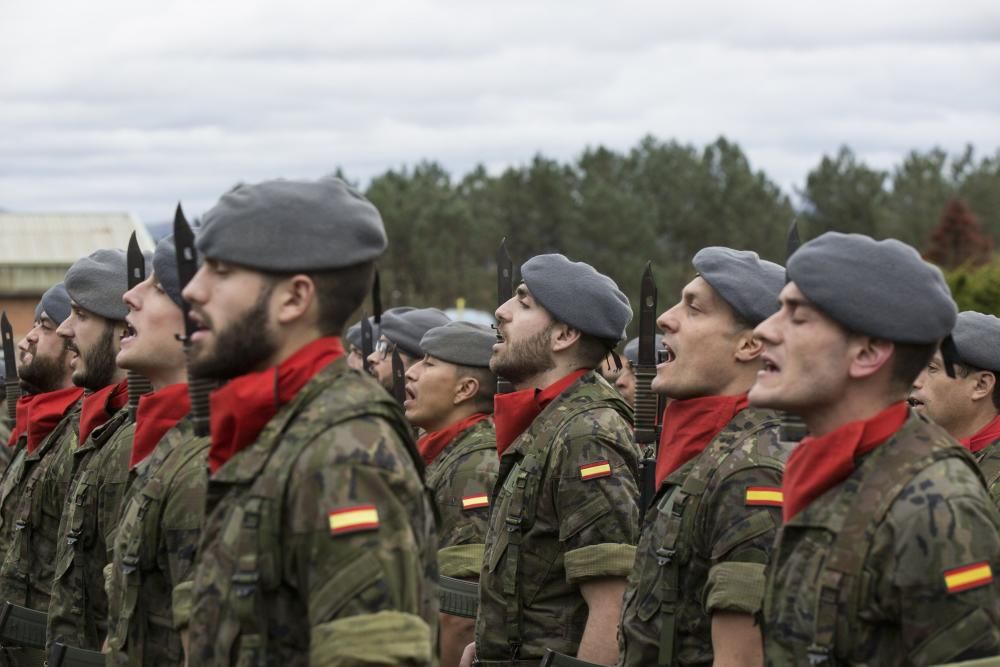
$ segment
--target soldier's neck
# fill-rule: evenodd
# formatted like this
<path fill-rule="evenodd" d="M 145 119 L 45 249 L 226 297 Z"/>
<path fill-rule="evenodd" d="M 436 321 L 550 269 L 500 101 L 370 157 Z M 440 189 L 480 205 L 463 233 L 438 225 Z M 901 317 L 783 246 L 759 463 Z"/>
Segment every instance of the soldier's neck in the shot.
<path fill-rule="evenodd" d="M 952 437 L 958 440 L 970 438 L 978 433 L 995 419 L 998 415 L 996 410 L 992 408 L 992 402 L 989 398 L 985 399 L 990 402 L 990 406 L 978 411 L 969 419 L 968 419 L 951 433 Z"/>
<path fill-rule="evenodd" d="M 566 377 L 568 375 L 580 369 L 579 364 L 569 363 L 558 363 L 555 367 L 549 370 L 531 377 L 519 383 L 515 384 L 515 389 L 519 390 L 530 389 L 543 389 Z"/>
<path fill-rule="evenodd" d="M 809 434 L 814 437 L 821 437 L 850 422 L 870 420 L 890 406 L 903 400 L 905 398 L 892 392 L 885 392 L 878 394 L 857 391 L 845 393 L 840 399 L 823 404 L 812 410 L 803 411 L 801 416 Z"/>
<path fill-rule="evenodd" d="M 175 384 L 186 383 L 187 379 L 186 367 L 182 365 L 176 368 L 172 368 L 164 369 L 155 373 L 151 373 L 147 378 L 152 386 L 154 391 L 156 391 Z"/>
<path fill-rule="evenodd" d="M 429 433 L 444 430 L 450 426 L 470 417 L 480 411 L 476 409 L 475 404 L 471 400 L 457 406 L 445 416 L 431 423 L 417 424 L 415 425 L 425 429 Z"/>

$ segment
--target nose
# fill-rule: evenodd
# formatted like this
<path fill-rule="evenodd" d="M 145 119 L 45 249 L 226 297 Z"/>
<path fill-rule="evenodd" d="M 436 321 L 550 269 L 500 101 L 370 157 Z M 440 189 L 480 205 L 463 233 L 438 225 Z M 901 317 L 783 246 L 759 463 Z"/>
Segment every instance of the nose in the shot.
<path fill-rule="evenodd" d="M 677 304 L 661 314 L 656 321 L 657 326 L 662 332 L 676 333 L 679 327 L 679 323 L 675 311 L 682 304 Z"/>
<path fill-rule="evenodd" d="M 776 344 L 779 340 L 777 323 L 777 319 L 781 311 L 778 312 L 761 322 L 754 330 L 754 335 L 764 343 L 772 345 Z"/>
<path fill-rule="evenodd" d="M 138 286 L 126 292 L 122 297 L 123 301 L 128 308 L 130 312 L 134 311 L 139 309 L 140 305 L 137 293 Z"/>
<path fill-rule="evenodd" d="M 196 272 L 182 291 L 182 298 L 190 304 L 203 304 L 205 301 L 205 295 L 204 276 L 206 269 L 203 264 Z"/>

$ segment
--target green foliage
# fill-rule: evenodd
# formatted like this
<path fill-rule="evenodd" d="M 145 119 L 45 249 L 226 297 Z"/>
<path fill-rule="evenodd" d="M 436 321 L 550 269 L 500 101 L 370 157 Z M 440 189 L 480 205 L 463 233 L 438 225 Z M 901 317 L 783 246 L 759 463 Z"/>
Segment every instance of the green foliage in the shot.
<path fill-rule="evenodd" d="M 978 267 L 964 266 L 946 274 L 946 278 L 956 302 L 960 310 L 973 310 L 989 314 L 1000 315 L 1000 256 L 994 256 L 993 261 Z"/>

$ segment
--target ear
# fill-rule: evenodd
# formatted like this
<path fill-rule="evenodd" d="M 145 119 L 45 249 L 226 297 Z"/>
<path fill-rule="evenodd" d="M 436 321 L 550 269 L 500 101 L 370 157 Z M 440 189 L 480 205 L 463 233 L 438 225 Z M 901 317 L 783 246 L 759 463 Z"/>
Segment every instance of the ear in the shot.
<path fill-rule="evenodd" d="M 972 400 L 975 401 L 991 398 L 995 387 L 997 378 L 993 372 L 987 371 L 980 371 L 974 374 L 974 383 L 971 395 Z"/>
<path fill-rule="evenodd" d="M 479 382 L 476 378 L 469 376 L 462 376 L 457 378 L 455 388 L 455 394 L 453 400 L 453 405 L 458 405 L 467 401 L 475 397 L 479 392 L 480 386 Z"/>
<path fill-rule="evenodd" d="M 862 379 L 870 377 L 880 371 L 884 367 L 889 368 L 895 347 L 892 342 L 865 336 L 852 336 L 847 346 L 850 363 L 848 369 L 848 376 L 853 379 Z"/>
<path fill-rule="evenodd" d="M 316 286 L 309 276 L 302 274 L 296 274 L 282 281 L 275 287 L 272 297 L 275 301 L 277 321 L 281 324 L 288 324 L 302 319 L 310 310 L 316 300 Z"/>
<path fill-rule="evenodd" d="M 737 362 L 746 363 L 756 360 L 763 352 L 763 343 L 754 333 L 753 329 L 747 329 L 739 334 L 736 341 L 736 349 L 734 355 Z"/>
<path fill-rule="evenodd" d="M 550 342 L 552 352 L 558 352 L 566 350 L 576 343 L 582 337 L 582 332 L 563 323 L 557 323 L 553 326 Z"/>

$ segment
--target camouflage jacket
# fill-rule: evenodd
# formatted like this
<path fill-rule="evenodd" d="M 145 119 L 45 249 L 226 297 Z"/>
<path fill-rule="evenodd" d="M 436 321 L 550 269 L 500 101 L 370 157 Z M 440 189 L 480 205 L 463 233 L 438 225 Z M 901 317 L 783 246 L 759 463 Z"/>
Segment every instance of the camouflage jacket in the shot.
<path fill-rule="evenodd" d="M 143 481 L 139 482 L 122 512 L 113 547 L 113 559 L 108 578 L 109 615 L 108 620 L 108 642 L 114 665 L 178 665 L 184 663 L 179 630 L 185 626 L 190 612 L 190 586 L 195 553 L 203 522 L 208 472 L 206 461 L 209 437 L 195 437 L 190 420 L 183 420 L 165 434 L 151 454 L 135 468 Z"/>
<path fill-rule="evenodd" d="M 18 489 L 33 466 L 37 464 L 37 459 L 29 465 L 27 461 L 26 436 L 22 435 L 14 446 L 11 459 L 0 477 L 0 565 L 8 548 L 15 521 L 14 517 L 18 499 L 20 495 Z"/>
<path fill-rule="evenodd" d="M 347 368 L 343 357 L 326 367 L 269 421 L 254 443 L 235 455 L 209 479 L 206 518 L 196 558 L 190 622 L 189 664 L 205 666 L 222 665 L 432 665 L 437 633 L 436 548 L 433 507 L 417 469 L 418 454 L 400 407 L 373 379 Z"/>
<path fill-rule="evenodd" d="M 971 456 L 940 428 L 913 412 L 900 430 L 864 458 L 850 476 L 807 506 L 782 527 L 769 565 L 763 617 L 767 665 L 930 665 L 996 655 L 1000 650 L 1000 582 L 991 575 L 1000 568 L 1000 518 L 990 501 Z"/>
<path fill-rule="evenodd" d="M 109 560 L 109 537 L 116 527 L 120 506 L 128 481 L 128 462 L 135 425 L 129 421 L 127 409 L 123 407 L 90 435 L 85 443 L 75 451 L 76 469 L 65 503 L 59 530 L 47 623 L 47 644 L 55 641 L 91 650 L 100 649 L 107 631 L 107 598 L 104 586 L 103 568 Z"/>
<path fill-rule="evenodd" d="M 638 537 L 638 451 L 632 434 L 632 410 L 611 385 L 591 371 L 553 400 L 503 454 L 486 541 L 475 634 L 477 659 L 487 665 L 538 662 L 546 648 L 576 656 L 589 611 L 580 590 L 580 583 L 595 577 L 626 577 L 632 569 Z"/>
<path fill-rule="evenodd" d="M 988 491 L 995 506 L 1000 510 L 1000 440 L 994 442 L 979 452 L 975 456 L 986 482 Z"/>
<path fill-rule="evenodd" d="M 6 444 L 11 434 L 9 429 L 5 425 L 0 425 L 0 475 L 4 471 L 14 456 L 15 448 Z"/>
<path fill-rule="evenodd" d="M 39 445 L 34 452 L 25 455 L 21 483 L 16 486 L 17 492 L 8 547 L 0 571 L 0 599 L 41 611 L 47 611 L 53 576 L 58 529 L 67 490 L 72 473 L 72 454 L 77 444 L 81 403 L 79 401 L 72 410 Z"/>
<path fill-rule="evenodd" d="M 427 468 L 427 482 L 439 510 L 438 559 L 440 574 L 458 578 L 478 578 L 481 569 L 484 544 L 489 518 L 489 495 L 496 481 L 499 466 L 494 425 L 489 418 L 469 428 L 452 441 Z"/>
<path fill-rule="evenodd" d="M 748 408 L 740 412 L 711 442 L 703 452 L 666 477 L 644 521 L 635 563 L 625 594 L 619 644 L 621 665 L 648 667 L 655 665 L 711 665 L 713 661 L 710 615 L 715 611 L 730 611 L 753 615 L 760 611 L 764 590 L 764 571 L 781 518 L 781 481 L 784 462 L 792 446 L 779 440 L 780 417 L 775 411 Z"/>

